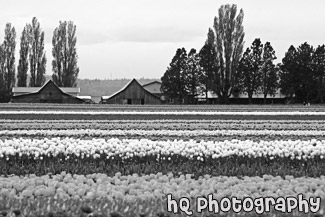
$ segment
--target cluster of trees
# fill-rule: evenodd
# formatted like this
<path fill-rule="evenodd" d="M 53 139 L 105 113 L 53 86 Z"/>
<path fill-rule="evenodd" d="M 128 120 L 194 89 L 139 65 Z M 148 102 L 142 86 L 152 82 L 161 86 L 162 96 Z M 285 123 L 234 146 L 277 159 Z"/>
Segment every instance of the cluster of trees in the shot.
<path fill-rule="evenodd" d="M 273 96 L 280 89 L 281 93 L 289 97 L 294 103 L 294 99 L 300 102 L 304 101 L 323 102 L 323 97 L 325 94 L 325 45 L 319 46 L 315 49 L 306 42 L 297 48 L 291 46 L 282 61 L 282 63 L 274 64 L 274 60 L 276 59 L 275 52 L 269 41 L 263 44 L 259 38 L 255 39 L 249 48 L 243 52 L 244 38 L 244 29 L 242 24 L 244 15 L 242 9 L 237 15 L 237 9 L 236 5 L 222 5 L 219 10 L 218 17 L 215 17 L 213 29 L 209 29 L 206 42 L 198 53 L 193 48 L 187 56 L 185 48 L 179 48 L 162 78 L 161 91 L 171 98 L 178 99 L 180 103 L 188 96 L 194 97 L 203 93 L 207 98 L 209 90 L 217 95 L 220 103 L 228 103 L 231 95 L 237 95 L 241 93 L 247 94 L 249 103 L 252 102 L 253 94 L 263 94 L 265 104 L 267 96 Z"/>
<path fill-rule="evenodd" d="M 280 85 L 282 92 L 290 96 L 291 100 L 295 96 L 296 99 L 307 102 L 312 101 L 318 103 L 323 103 L 323 99 L 325 92 L 325 45 L 319 45 L 316 49 L 307 43 L 303 43 L 297 48 L 291 46 L 286 53 L 280 65 Z"/>
<path fill-rule="evenodd" d="M 323 103 L 323 99 L 325 94 L 325 45 L 319 45 L 316 49 L 314 48 L 306 42 L 300 45 L 297 49 L 291 45 L 281 63 L 275 65 L 272 61 L 276 59 L 274 50 L 269 42 L 268 42 L 263 46 L 258 38 L 253 43 L 251 49 L 247 49 L 240 62 L 238 71 L 239 73 L 239 89 L 243 92 L 247 93 L 251 103 L 252 94 L 258 92 L 258 91 L 264 94 L 264 99 L 266 99 L 266 95 L 274 95 L 277 89 L 281 90 L 282 94 L 286 95 L 291 101 L 306 102 Z"/>
<path fill-rule="evenodd" d="M 196 95 L 198 85 L 201 86 L 201 79 L 203 78 L 199 63 L 200 59 L 198 54 L 195 49 L 191 49 L 188 55 L 184 48 L 180 49 L 180 47 L 176 52 L 176 54 L 172 60 L 166 72 L 162 78 L 162 84 L 161 89 L 162 87 L 163 92 L 168 93 L 170 97 L 174 98 L 178 98 L 181 102 L 188 94 Z"/>
<path fill-rule="evenodd" d="M 237 91 L 247 93 L 249 103 L 252 103 L 252 98 L 253 94 L 258 92 L 264 94 L 264 103 L 266 103 L 266 99 L 267 95 L 273 95 L 275 94 L 279 84 L 278 69 L 272 61 L 276 59 L 275 52 L 270 43 L 271 42 L 266 42 L 264 46 L 260 39 L 255 39 L 252 44 L 250 48 L 247 48 L 242 57 L 239 63 L 238 71 L 237 76 Z"/>
<path fill-rule="evenodd" d="M 16 74 L 15 58 L 16 38 L 16 32 L 14 27 L 10 23 L 6 24 L 4 41 L 0 48 L 0 101 L 8 101 L 12 94 L 12 89 L 14 86 L 23 87 L 39 87 L 43 85 L 45 81 L 46 65 L 47 63 L 46 54 L 44 50 L 44 33 L 36 17 L 34 17 L 31 23 L 26 25 L 21 33 L 20 42 L 19 60 L 17 70 L 17 77 Z M 67 22 L 60 22 L 59 25 L 54 31 L 52 39 L 52 57 L 53 55 L 52 68 L 53 72 L 52 77 L 53 81 L 60 87 L 75 87 L 79 71 L 77 63 L 78 56 L 76 49 L 76 27 L 71 21 Z"/>
<path fill-rule="evenodd" d="M 177 50 L 176 54 L 167 70 L 162 78 L 162 83 L 161 90 L 170 97 L 178 99 L 181 102 L 186 96 L 190 95 L 193 97 L 199 94 L 198 90 L 204 91 L 207 98 L 207 92 L 212 91 L 217 94 L 221 102 L 227 103 L 235 86 L 237 78 L 237 71 L 240 59 L 242 55 L 244 43 L 244 35 L 243 20 L 244 14 L 242 9 L 237 15 L 237 7 L 235 4 L 231 5 L 227 4 L 220 7 L 218 14 L 220 16 L 214 18 L 214 30 L 209 29 L 207 40 L 197 55 L 193 48 L 187 56 L 184 48 Z M 185 64 L 189 62 L 195 62 L 195 67 Z M 193 57 L 189 56 L 194 53 Z"/>

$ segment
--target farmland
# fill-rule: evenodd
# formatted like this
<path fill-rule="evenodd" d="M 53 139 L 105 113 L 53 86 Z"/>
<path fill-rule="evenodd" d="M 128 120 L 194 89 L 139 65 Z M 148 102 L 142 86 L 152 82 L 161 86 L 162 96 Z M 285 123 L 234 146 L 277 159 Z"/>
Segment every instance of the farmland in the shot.
<path fill-rule="evenodd" d="M 167 195 L 171 193 L 174 199 L 189 198 L 194 216 L 301 216 L 323 216 L 325 208 L 325 108 L 321 106 L 303 107 L 298 105 L 242 106 L 203 105 L 191 106 L 118 106 L 96 105 L 49 105 L 8 104 L 0 106 L 0 216 L 60 216 L 188 216 L 180 211 L 176 214 L 167 211 Z M 273 208 L 262 214 L 255 211 L 237 213 L 232 211 L 215 214 L 206 210 L 201 213 L 196 212 L 197 203 L 196 198 L 212 195 L 217 200 L 224 198 L 254 198 L 271 197 L 276 198 L 287 197 L 322 198 L 321 205 L 315 214 L 309 210 L 306 214 L 297 210 L 282 212 Z"/>

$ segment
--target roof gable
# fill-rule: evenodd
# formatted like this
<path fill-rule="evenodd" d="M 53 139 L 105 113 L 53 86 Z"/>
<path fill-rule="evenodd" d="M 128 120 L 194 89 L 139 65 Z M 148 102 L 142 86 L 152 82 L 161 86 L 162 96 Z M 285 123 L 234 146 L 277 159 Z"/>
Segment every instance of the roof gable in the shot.
<path fill-rule="evenodd" d="M 13 91 L 11 92 L 16 93 L 23 93 L 21 92 L 28 93 L 36 92 L 41 88 L 39 87 L 13 87 Z"/>
<path fill-rule="evenodd" d="M 65 94 L 52 80 L 48 80 L 38 91 L 38 93 L 42 92 L 45 88 L 46 87 L 50 85 L 53 85 L 60 93 Z"/>

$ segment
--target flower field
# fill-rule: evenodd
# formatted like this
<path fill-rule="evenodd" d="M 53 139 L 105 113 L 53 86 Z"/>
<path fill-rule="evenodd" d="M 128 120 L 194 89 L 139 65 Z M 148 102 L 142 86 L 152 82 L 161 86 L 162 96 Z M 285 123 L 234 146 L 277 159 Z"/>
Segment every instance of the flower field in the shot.
<path fill-rule="evenodd" d="M 311 108 L 305 111 L 298 107 L 280 106 L 232 106 L 228 109 L 224 106 L 191 106 L 187 107 L 175 106 L 149 107 L 90 106 L 80 107 L 69 105 L 26 105 L 7 105 L 0 107 L 0 216 L 123 216 L 127 217 L 178 216 L 248 216 L 325 216 L 325 109 L 321 107 Z M 285 208 L 280 209 L 264 204 L 265 212 L 259 212 L 255 210 L 237 212 L 233 209 L 226 212 L 204 209 L 201 213 L 196 209 L 202 205 L 198 201 L 211 197 L 219 201 L 236 198 L 243 200 L 250 198 L 257 201 L 262 198 L 301 198 L 305 200 L 320 199 L 319 205 L 302 211 L 297 206 L 291 211 Z M 178 209 L 176 214 L 168 210 L 168 194 L 177 202 L 185 198 L 189 200 L 188 209 Z"/>

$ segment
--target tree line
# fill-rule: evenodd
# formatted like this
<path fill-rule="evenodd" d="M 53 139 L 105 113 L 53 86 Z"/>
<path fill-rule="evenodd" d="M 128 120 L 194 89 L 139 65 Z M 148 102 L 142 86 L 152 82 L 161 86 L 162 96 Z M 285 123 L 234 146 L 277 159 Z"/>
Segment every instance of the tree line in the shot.
<path fill-rule="evenodd" d="M 252 104 L 253 94 L 262 94 L 264 99 L 264 103 L 266 103 L 267 96 L 274 96 L 278 90 L 292 102 L 308 102 L 323 103 L 323 99 L 325 92 L 325 45 L 319 46 L 315 49 L 306 42 L 297 48 L 291 45 L 281 63 L 275 65 L 274 60 L 277 58 L 274 50 L 270 42 L 262 43 L 261 38 L 256 38 L 249 47 L 244 50 L 244 36 L 245 36 L 243 24 L 244 13 L 242 9 L 238 13 L 236 4 L 231 5 L 227 4 L 220 7 L 218 13 L 214 20 L 213 29 L 209 28 L 206 41 L 198 53 L 194 48 L 187 54 L 185 48 L 178 48 L 175 55 L 161 79 L 162 80 L 161 91 L 166 94 L 169 98 L 177 99 L 180 104 L 187 98 L 189 103 L 195 103 L 195 97 L 202 94 L 206 96 L 206 102 L 208 102 L 208 91 L 217 95 L 220 103 L 229 103 L 229 99 L 231 95 L 237 96 L 242 93 L 246 94 L 249 102 Z"/>
<path fill-rule="evenodd" d="M 45 35 L 36 17 L 34 17 L 31 23 L 26 25 L 21 33 L 20 42 L 19 60 L 16 73 L 15 59 L 16 39 L 16 30 L 10 23 L 6 23 L 4 40 L 0 47 L 0 102 L 9 101 L 12 95 L 12 88 L 16 86 L 21 87 L 41 87 L 45 82 L 46 67 L 47 61 L 46 54 L 44 50 L 44 39 Z M 75 87 L 79 72 L 79 68 L 77 63 L 78 57 L 76 47 L 77 38 L 76 37 L 76 25 L 71 21 L 60 21 L 58 27 L 54 29 L 52 40 L 52 54 L 53 58 L 52 65 L 52 79 L 59 87 Z"/>

